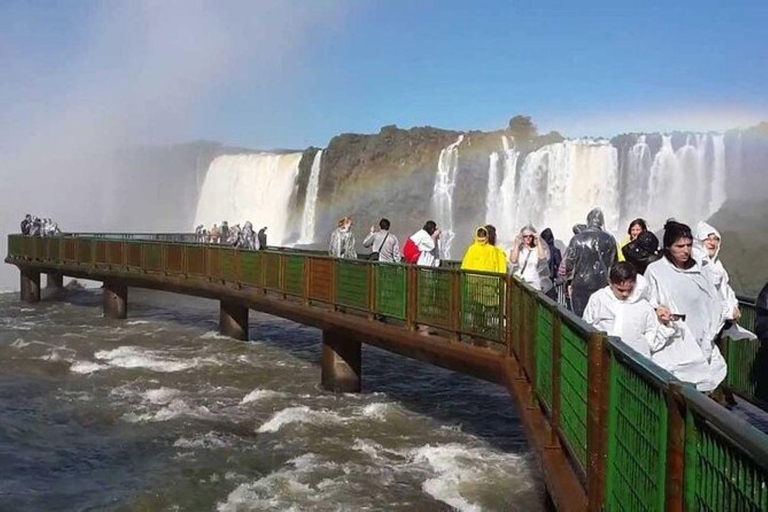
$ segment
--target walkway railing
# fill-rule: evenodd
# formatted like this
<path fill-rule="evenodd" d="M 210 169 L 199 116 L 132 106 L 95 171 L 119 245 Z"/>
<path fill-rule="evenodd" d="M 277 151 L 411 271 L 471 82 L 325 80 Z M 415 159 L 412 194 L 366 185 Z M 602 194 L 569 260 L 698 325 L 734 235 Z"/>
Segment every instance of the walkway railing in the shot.
<path fill-rule="evenodd" d="M 462 342 L 487 352 L 489 345 L 502 361 L 516 361 L 521 373 L 510 377 L 513 381 L 523 379 L 532 399 L 530 406 L 542 412 L 552 429 L 551 448 L 563 447 L 579 478 L 590 510 L 713 510 L 768 510 L 768 437 L 629 348 L 618 339 L 606 337 L 551 300 L 511 276 L 463 271 L 455 268 L 431 268 L 334 258 L 285 250 L 247 251 L 224 246 L 128 237 L 78 235 L 49 238 L 9 236 L 8 263 L 66 273 L 83 269 L 106 277 L 137 276 L 150 280 L 154 275 L 234 287 L 297 303 L 385 321 L 409 330 L 425 324 L 443 336 L 446 344 Z M 727 350 L 731 372 L 729 385 L 751 385 L 740 380 L 739 357 L 732 343 Z"/>

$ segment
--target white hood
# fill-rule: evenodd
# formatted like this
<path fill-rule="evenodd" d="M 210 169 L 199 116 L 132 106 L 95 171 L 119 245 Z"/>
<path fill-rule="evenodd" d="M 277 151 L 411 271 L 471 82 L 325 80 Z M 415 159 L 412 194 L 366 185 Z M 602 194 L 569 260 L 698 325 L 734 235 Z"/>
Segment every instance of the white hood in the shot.
<path fill-rule="evenodd" d="M 713 261 L 717 260 L 719 253 L 722 248 L 723 240 L 719 231 L 707 222 L 701 221 L 696 226 L 693 233 L 694 239 L 694 258 L 701 262 L 705 258 Z M 715 234 L 720 239 L 720 243 L 714 257 L 709 257 L 708 252 L 703 242 L 712 234 Z"/>

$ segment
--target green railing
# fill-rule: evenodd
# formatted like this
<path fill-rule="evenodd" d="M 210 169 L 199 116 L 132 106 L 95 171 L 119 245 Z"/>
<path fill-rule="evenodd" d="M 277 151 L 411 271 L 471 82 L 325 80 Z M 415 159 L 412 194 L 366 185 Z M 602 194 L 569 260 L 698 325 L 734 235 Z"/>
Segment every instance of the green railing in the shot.
<path fill-rule="evenodd" d="M 412 330 L 422 323 L 447 338 L 446 343 L 462 342 L 481 350 L 495 349 L 499 358 L 512 358 L 530 387 L 533 404 L 548 421 L 553 434 L 552 447 L 562 447 L 581 482 L 591 510 L 626 510 L 649 511 L 672 510 L 768 510 L 768 438 L 689 386 L 681 384 L 663 370 L 622 343 L 592 329 L 579 318 L 515 278 L 503 275 L 462 271 L 456 267 L 432 268 L 354 260 L 337 260 L 324 255 L 283 250 L 248 251 L 225 246 L 128 238 L 79 235 L 35 239 L 12 234 L 8 239 L 8 261 L 21 265 L 33 263 L 65 273 L 87 271 L 116 276 L 144 275 L 148 280 L 157 275 L 237 287 L 307 306 L 337 310 L 338 314 L 365 315 L 372 320 L 383 317 L 393 326 Z M 757 395 L 759 386 L 754 383 L 754 368 L 761 355 L 748 347 L 729 344 L 726 350 L 730 368 L 728 384 L 746 394 Z"/>

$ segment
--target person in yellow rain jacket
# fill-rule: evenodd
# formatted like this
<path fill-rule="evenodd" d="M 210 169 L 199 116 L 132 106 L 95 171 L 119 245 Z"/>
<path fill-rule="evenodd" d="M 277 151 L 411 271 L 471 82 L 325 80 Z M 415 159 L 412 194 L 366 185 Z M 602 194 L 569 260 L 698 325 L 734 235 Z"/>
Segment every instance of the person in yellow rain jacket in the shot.
<path fill-rule="evenodd" d="M 490 226 L 483 226 L 476 229 L 474 244 L 470 245 L 466 252 L 462 261 L 461 269 L 464 270 L 503 273 L 507 272 L 506 254 L 492 243 L 489 231 Z"/>

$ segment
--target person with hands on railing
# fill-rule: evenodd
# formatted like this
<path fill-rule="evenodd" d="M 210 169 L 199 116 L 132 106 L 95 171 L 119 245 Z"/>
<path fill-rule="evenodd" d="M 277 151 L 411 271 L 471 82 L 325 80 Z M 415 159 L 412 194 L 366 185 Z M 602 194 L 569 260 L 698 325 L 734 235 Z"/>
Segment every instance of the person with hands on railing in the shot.
<path fill-rule="evenodd" d="M 729 275 L 718 256 L 722 246 L 722 238 L 719 232 L 711 225 L 702 221 L 697 224 L 694 234 L 693 257 L 704 267 L 708 270 L 707 275 L 721 296 L 725 318 L 725 325 L 721 336 L 736 340 L 752 340 L 756 338 L 755 334 L 743 328 L 736 323 L 741 316 L 738 300 L 734 291 L 729 283 L 730 279 Z"/>
<path fill-rule="evenodd" d="M 681 380 L 695 384 L 700 391 L 713 391 L 726 377 L 727 365 L 715 342 L 725 321 L 720 295 L 707 275 L 708 271 L 692 257 L 693 236 L 689 227 L 670 219 L 666 224 L 663 240 L 664 257 L 648 266 L 645 273 L 648 284 L 649 299 L 661 323 L 673 325 L 677 330 L 670 340 L 670 348 L 664 351 L 664 364 L 658 363 Z M 699 351 L 704 358 L 707 368 L 702 368 L 699 362 Z"/>
<path fill-rule="evenodd" d="M 629 262 L 619 262 L 611 268 L 609 276 L 609 285 L 592 294 L 584 311 L 583 318 L 587 323 L 611 336 L 616 336 L 640 354 L 648 358 L 665 346 L 675 331 L 672 326 L 660 323 L 653 308 L 645 296 L 644 289 L 646 285 L 642 276 L 638 275 L 634 267 Z"/>
<path fill-rule="evenodd" d="M 515 240 L 513 248 L 510 252 L 509 261 L 513 268 L 513 274 L 533 288 L 548 295 L 553 288 L 548 265 L 550 255 L 547 243 L 539 237 L 535 229 L 530 225 L 523 228 Z"/>

